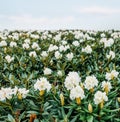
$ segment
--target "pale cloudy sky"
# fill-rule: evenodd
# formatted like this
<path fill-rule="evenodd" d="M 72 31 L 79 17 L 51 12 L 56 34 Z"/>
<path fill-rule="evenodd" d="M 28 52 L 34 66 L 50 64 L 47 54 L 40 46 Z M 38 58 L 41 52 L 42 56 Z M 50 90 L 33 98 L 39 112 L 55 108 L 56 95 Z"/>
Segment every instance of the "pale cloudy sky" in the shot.
<path fill-rule="evenodd" d="M 101 30 L 116 29 L 120 30 L 120 0 L 0 0 L 0 30 L 7 29 L 11 30 L 16 29 L 36 29 L 40 30 L 47 29 L 80 29 Z"/>

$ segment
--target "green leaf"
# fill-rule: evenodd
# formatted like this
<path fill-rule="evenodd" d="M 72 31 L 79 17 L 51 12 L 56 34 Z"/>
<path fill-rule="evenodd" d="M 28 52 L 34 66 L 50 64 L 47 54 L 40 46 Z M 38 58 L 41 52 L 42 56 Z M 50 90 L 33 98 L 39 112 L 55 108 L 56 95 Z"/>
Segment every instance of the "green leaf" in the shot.
<path fill-rule="evenodd" d="M 61 107 L 62 116 L 64 116 L 62 117 L 66 116 L 65 112 L 63 107 Z"/>
<path fill-rule="evenodd" d="M 76 116 L 69 122 L 76 122 L 78 116 Z"/>
<path fill-rule="evenodd" d="M 88 116 L 87 118 L 87 122 L 93 122 L 93 116 Z"/>
<path fill-rule="evenodd" d="M 0 101 L 0 106 L 7 107 L 9 107 L 11 105 L 8 103 Z"/>
<path fill-rule="evenodd" d="M 39 112 L 35 111 L 27 111 L 28 114 L 39 114 Z"/>
<path fill-rule="evenodd" d="M 8 121 L 13 122 L 15 122 L 15 119 L 11 116 L 13 115 L 8 114 Z"/>
<path fill-rule="evenodd" d="M 73 111 L 73 109 L 70 109 L 67 115 L 68 119 L 69 118 Z"/>
<path fill-rule="evenodd" d="M 35 119 L 34 122 L 39 122 L 39 120 L 37 119 Z"/>
<path fill-rule="evenodd" d="M 20 121 L 25 117 L 25 113 L 24 111 L 21 115 L 20 113 L 19 120 Z"/>

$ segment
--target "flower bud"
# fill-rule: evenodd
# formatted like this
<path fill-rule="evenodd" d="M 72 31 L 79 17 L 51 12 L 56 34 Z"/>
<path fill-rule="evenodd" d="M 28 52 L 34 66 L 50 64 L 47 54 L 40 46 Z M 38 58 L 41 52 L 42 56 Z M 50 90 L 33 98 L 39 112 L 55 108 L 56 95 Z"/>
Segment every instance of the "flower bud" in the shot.
<path fill-rule="evenodd" d="M 61 92 L 60 97 L 61 105 L 64 106 L 64 97 L 62 93 Z"/>
<path fill-rule="evenodd" d="M 109 90 L 107 85 L 104 90 L 105 90 L 107 96 Z"/>
<path fill-rule="evenodd" d="M 118 102 L 120 102 L 120 97 L 117 98 Z"/>
<path fill-rule="evenodd" d="M 114 76 L 115 75 L 111 74 L 111 80 L 114 80 Z"/>
<path fill-rule="evenodd" d="M 90 91 L 92 94 L 94 92 L 94 88 L 91 88 Z"/>
<path fill-rule="evenodd" d="M 4 51 L 5 54 L 7 52 L 7 48 L 5 46 Z"/>
<path fill-rule="evenodd" d="M 90 102 L 88 105 L 88 110 L 91 114 L 93 112 L 93 108 Z"/>
<path fill-rule="evenodd" d="M 19 100 L 22 100 L 22 94 L 20 93 L 18 93 L 17 96 Z"/>
<path fill-rule="evenodd" d="M 84 88 L 84 87 L 83 83 L 80 83 L 80 86 L 83 90 Z"/>
<path fill-rule="evenodd" d="M 45 92 L 44 90 L 41 90 L 39 94 L 41 95 L 39 96 L 43 96 Z"/>
<path fill-rule="evenodd" d="M 80 98 L 76 98 L 76 102 L 79 106 L 81 103 L 81 98 L 79 97 Z"/>
<path fill-rule="evenodd" d="M 104 101 L 103 101 L 99 104 L 100 108 L 101 110 L 104 106 Z"/>

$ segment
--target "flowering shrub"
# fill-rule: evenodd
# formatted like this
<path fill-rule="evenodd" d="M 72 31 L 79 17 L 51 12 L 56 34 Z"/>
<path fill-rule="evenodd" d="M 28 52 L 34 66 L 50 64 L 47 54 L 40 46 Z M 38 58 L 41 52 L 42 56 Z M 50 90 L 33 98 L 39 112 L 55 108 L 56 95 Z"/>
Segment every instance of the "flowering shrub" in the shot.
<path fill-rule="evenodd" d="M 119 75 L 120 71 L 120 31 L 106 31 L 102 32 L 98 31 L 66 30 L 52 31 L 9 31 L 5 30 L 5 31 L 0 32 L 0 122 L 67 122 L 120 122 L 120 79 Z"/>

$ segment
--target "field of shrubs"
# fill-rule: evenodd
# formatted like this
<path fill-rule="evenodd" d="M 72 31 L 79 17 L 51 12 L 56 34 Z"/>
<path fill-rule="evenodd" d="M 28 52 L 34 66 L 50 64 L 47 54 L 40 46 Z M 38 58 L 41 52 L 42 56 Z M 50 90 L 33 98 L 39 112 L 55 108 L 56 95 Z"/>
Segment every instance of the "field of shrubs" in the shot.
<path fill-rule="evenodd" d="M 120 122 L 120 31 L 108 30 L 110 31 L 95 31 L 77 30 L 73 30 L 29 31 L 20 30 L 12 31 L 5 30 L 0 32 L 0 122 Z"/>

